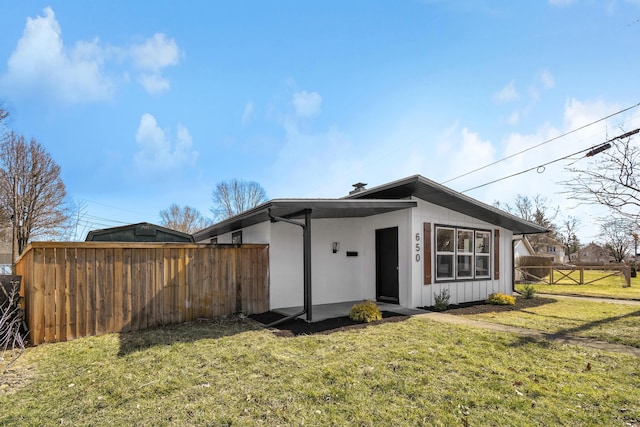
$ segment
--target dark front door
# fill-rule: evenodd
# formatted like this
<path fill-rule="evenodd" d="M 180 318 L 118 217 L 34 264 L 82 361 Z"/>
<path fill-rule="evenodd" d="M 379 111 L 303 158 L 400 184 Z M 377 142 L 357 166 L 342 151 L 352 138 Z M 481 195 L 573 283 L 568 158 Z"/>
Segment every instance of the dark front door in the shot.
<path fill-rule="evenodd" d="M 398 255 L 398 227 L 380 229 L 376 230 L 376 299 L 381 302 L 399 303 Z"/>

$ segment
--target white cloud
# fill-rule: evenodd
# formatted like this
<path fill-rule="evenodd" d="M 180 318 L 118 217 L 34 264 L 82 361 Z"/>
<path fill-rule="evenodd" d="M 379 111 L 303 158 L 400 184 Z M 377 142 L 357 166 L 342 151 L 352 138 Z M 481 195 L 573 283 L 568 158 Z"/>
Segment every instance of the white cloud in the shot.
<path fill-rule="evenodd" d="M 619 110 L 621 108 L 614 104 L 608 104 L 604 101 L 582 102 L 572 98 L 568 100 L 565 104 L 564 121 L 564 125 L 567 130 L 575 129 L 595 121 L 612 113 Z M 607 122 L 602 122 L 596 125 L 591 129 L 596 129 L 602 132 L 606 132 Z"/>
<path fill-rule="evenodd" d="M 302 91 L 294 93 L 292 101 L 297 115 L 303 117 L 311 117 L 316 115 L 320 112 L 322 101 L 321 96 L 316 92 L 311 92 Z"/>
<path fill-rule="evenodd" d="M 176 135 L 174 142 L 158 124 L 154 116 L 148 113 L 142 115 L 135 137 L 136 142 L 140 148 L 134 157 L 135 164 L 144 171 L 164 171 L 181 167 L 195 164 L 198 156 L 198 152 L 192 149 L 192 138 L 187 128 L 178 123 Z"/>
<path fill-rule="evenodd" d="M 139 79 L 140 83 L 147 92 L 151 94 L 159 94 L 165 92 L 169 89 L 170 85 L 169 81 L 158 73 L 154 73 L 150 74 L 141 74 Z"/>
<path fill-rule="evenodd" d="M 510 125 L 515 125 L 519 123 L 520 117 L 520 113 L 517 111 L 516 111 L 512 113 L 507 120 Z"/>
<path fill-rule="evenodd" d="M 27 94 L 31 96 L 46 97 L 58 102 L 71 104 L 104 100 L 111 97 L 114 89 L 114 84 L 104 71 L 104 64 L 106 53 L 100 46 L 97 38 L 89 42 L 81 40 L 69 49 L 64 45 L 61 28 L 52 9 L 48 6 L 44 11 L 44 16 L 28 18 L 22 36 L 8 61 L 7 73 L 0 78 L 0 86 L 4 91 L 18 95 Z"/>
<path fill-rule="evenodd" d="M 164 68 L 178 64 L 182 54 L 175 41 L 159 32 L 142 43 L 128 47 L 104 46 L 97 37 L 90 41 L 80 40 L 70 45 L 65 44 L 62 34 L 62 30 L 51 7 L 45 7 L 43 16 L 28 17 L 22 35 L 8 60 L 6 73 L 0 77 L 0 90 L 7 94 L 17 97 L 35 98 L 46 102 L 68 104 L 75 104 L 102 101 L 112 98 L 118 84 L 125 84 L 129 81 L 128 74 L 131 67 L 137 71 L 137 80 L 148 93 L 156 94 L 168 91 L 170 83 L 161 73 Z M 125 67 L 117 71 L 115 67 Z"/>
<path fill-rule="evenodd" d="M 543 70 L 545 71 L 542 71 L 539 77 L 540 82 L 541 82 L 544 89 L 551 89 L 555 87 L 555 80 L 552 74 L 547 70 Z"/>
<path fill-rule="evenodd" d="M 178 64 L 182 55 L 183 55 L 174 39 L 168 39 L 164 33 L 157 33 L 153 36 L 140 44 L 135 44 L 131 46 L 130 53 L 134 66 L 141 71 L 139 78 L 140 82 L 147 92 L 151 94 L 158 94 L 167 91 L 170 85 L 169 81 L 161 75 L 161 70 L 169 66 L 174 66 Z"/>
<path fill-rule="evenodd" d="M 516 100 L 519 96 L 519 95 L 515 87 L 514 81 L 513 80 L 506 85 L 506 86 L 496 93 L 494 94 L 493 98 L 495 102 L 500 103 L 507 103 Z"/>
<path fill-rule="evenodd" d="M 140 69 L 150 71 L 158 71 L 165 67 L 178 64 L 180 59 L 181 53 L 174 39 L 167 39 L 166 35 L 162 33 L 157 33 L 140 44 L 135 44 L 131 46 L 130 51 L 135 66 Z"/>
<path fill-rule="evenodd" d="M 286 120 L 284 124 L 285 138 L 285 143 L 279 148 L 276 160 L 269 166 L 265 185 L 269 192 L 277 197 L 335 197 L 346 195 L 351 188 L 352 184 L 367 177 L 361 172 L 360 159 L 354 152 L 350 138 L 334 125 L 320 132 L 306 132 L 299 128 L 295 120 Z"/>
<path fill-rule="evenodd" d="M 243 125 L 244 125 L 248 124 L 251 119 L 254 109 L 254 107 L 253 102 L 249 101 L 245 106 L 242 117 L 241 121 Z"/>

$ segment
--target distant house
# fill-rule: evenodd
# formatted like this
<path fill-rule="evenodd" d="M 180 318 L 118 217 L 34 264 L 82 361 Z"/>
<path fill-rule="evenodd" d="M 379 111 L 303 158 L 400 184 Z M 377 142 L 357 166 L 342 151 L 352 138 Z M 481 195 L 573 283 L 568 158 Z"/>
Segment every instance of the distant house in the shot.
<path fill-rule="evenodd" d="M 551 238 L 546 238 L 543 243 L 538 246 L 537 251 L 535 255 L 547 257 L 552 258 L 553 263 L 564 263 L 566 259 L 565 254 L 565 249 L 563 244 L 555 239 Z"/>
<path fill-rule="evenodd" d="M 531 244 L 526 236 L 522 238 L 514 239 L 514 259 L 517 265 L 517 260 L 522 256 L 531 256 L 535 254 L 535 252 Z"/>
<path fill-rule="evenodd" d="M 586 246 L 578 251 L 574 260 L 583 264 L 587 264 L 591 263 L 595 264 L 608 263 L 612 260 L 609 254 L 606 249 L 599 245 L 593 242 L 591 242 Z"/>
<path fill-rule="evenodd" d="M 332 199 L 275 199 L 194 233 L 195 242 L 220 244 L 241 243 L 269 244 L 270 309 L 304 307 L 304 311 L 315 305 L 370 299 L 409 307 L 432 306 L 435 296 L 448 291 L 451 304 L 484 300 L 493 292 L 511 293 L 513 284 L 513 235 L 548 232 L 545 228 L 478 201 L 419 175 L 416 175 L 366 190 L 360 182 L 347 197 Z"/>
<path fill-rule="evenodd" d="M 193 235 L 184 233 L 157 225 L 144 222 L 142 223 L 132 224 L 123 226 L 104 229 L 93 230 L 89 232 L 85 240 L 88 241 L 114 242 L 162 242 L 185 243 L 194 243 Z"/>
<path fill-rule="evenodd" d="M 6 275 L 8 274 L 12 274 L 12 242 L 0 242 L 0 274 Z"/>

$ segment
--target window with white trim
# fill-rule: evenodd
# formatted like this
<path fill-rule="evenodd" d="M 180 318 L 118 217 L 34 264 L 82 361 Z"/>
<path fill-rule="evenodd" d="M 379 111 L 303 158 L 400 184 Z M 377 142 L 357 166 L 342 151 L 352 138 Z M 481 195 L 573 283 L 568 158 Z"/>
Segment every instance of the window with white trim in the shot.
<path fill-rule="evenodd" d="M 475 278 L 490 278 L 490 263 L 491 249 L 490 251 L 491 233 L 488 231 L 475 230 Z"/>
<path fill-rule="evenodd" d="M 455 247 L 454 248 L 455 236 L 455 228 L 436 227 L 436 280 L 447 279 L 455 279 L 454 267 Z"/>
<path fill-rule="evenodd" d="M 491 254 L 491 231 L 459 227 L 441 226 L 435 226 L 436 267 L 436 281 L 484 279 L 490 279 Z"/>

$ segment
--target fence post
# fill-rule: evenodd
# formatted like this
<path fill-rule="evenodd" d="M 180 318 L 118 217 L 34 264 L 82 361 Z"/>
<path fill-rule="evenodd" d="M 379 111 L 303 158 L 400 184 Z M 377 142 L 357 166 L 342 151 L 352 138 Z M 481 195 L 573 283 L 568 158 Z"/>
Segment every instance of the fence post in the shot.
<path fill-rule="evenodd" d="M 625 283 L 626 283 L 624 287 L 629 287 L 631 286 L 630 273 L 630 266 L 626 265 L 628 266 L 622 266 L 621 269 L 623 273 L 625 279 Z"/>

